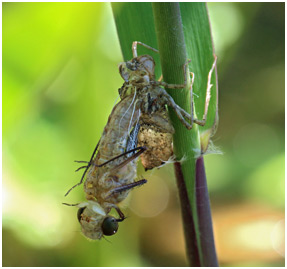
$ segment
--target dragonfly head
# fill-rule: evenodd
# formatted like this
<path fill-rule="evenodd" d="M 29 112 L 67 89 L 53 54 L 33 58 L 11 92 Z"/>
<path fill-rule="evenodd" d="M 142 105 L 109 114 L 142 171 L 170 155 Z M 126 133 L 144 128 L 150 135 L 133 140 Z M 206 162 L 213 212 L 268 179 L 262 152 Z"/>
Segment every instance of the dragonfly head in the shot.
<path fill-rule="evenodd" d="M 98 203 L 94 201 L 88 201 L 78 205 L 79 209 L 78 210 L 77 216 L 81 226 L 82 233 L 89 239 L 96 240 L 100 239 L 104 236 L 109 236 L 113 235 L 117 232 L 118 228 L 118 220 L 114 217 L 106 214 L 105 210 Z"/>

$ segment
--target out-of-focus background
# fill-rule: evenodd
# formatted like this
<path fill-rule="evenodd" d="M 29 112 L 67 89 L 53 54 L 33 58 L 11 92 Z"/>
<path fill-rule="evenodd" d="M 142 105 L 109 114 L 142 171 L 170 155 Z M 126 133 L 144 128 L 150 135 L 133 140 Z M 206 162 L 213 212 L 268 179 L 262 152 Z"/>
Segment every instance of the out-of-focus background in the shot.
<path fill-rule="evenodd" d="M 61 202 L 72 203 L 83 201 L 85 195 L 81 186 L 72 191 L 68 197 L 64 197 L 65 192 L 80 179 L 81 173 L 73 173 L 78 166 L 73 160 L 88 160 L 100 136 L 109 114 L 117 99 L 117 91 L 123 82 L 118 73 L 117 65 L 122 59 L 110 5 L 106 3 L 3 3 L 3 120 L 3 171 L 2 194 L 3 199 L 2 220 L 3 238 L 2 236 L 3 266 L 186 266 L 183 234 L 177 190 L 172 165 L 145 173 L 141 166 L 138 173 L 148 179 L 148 185 L 134 190 L 128 200 L 125 211 L 129 217 L 120 226 L 119 232 L 115 236 L 96 242 L 87 241 L 81 234 L 76 215 L 77 208 L 64 206 Z M 284 3 L 208 3 L 218 63 L 220 124 L 212 142 L 222 150 L 223 155 L 206 155 L 205 161 L 214 225 L 215 239 L 220 266 L 284 266 L 285 241 L 284 204 L 284 159 L 284 90 L 285 8 Z"/>

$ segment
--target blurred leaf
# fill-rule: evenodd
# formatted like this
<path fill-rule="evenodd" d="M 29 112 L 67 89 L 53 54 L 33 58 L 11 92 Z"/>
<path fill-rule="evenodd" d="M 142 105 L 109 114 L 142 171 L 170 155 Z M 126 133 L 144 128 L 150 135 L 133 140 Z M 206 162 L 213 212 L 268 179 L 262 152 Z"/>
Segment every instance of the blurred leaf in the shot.
<path fill-rule="evenodd" d="M 278 154 L 269 160 L 258 167 L 247 179 L 244 185 L 245 196 L 254 199 L 260 200 L 265 203 L 271 204 L 280 208 L 284 209 L 285 199 L 285 184 L 284 180 L 285 170 L 284 168 L 285 158 L 284 154 Z"/>

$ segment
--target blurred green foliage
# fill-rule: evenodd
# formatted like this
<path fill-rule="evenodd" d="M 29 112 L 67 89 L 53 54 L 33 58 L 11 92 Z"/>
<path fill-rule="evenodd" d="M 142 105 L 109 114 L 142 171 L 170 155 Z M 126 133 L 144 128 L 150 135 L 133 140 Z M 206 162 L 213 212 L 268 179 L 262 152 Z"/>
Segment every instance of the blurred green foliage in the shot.
<path fill-rule="evenodd" d="M 2 112 L 3 181 L 2 185 L 3 211 L 3 266 L 186 266 L 181 223 L 172 166 L 168 165 L 160 170 L 145 173 L 139 166 L 139 173 L 149 180 L 148 186 L 134 190 L 127 210 L 129 217 L 120 227 L 118 234 L 107 241 L 90 242 L 80 234 L 75 208 L 62 206 L 61 202 L 74 203 L 84 200 L 82 187 L 76 188 L 66 199 L 63 194 L 80 179 L 80 175 L 73 172 L 77 167 L 73 160 L 88 160 L 98 140 L 117 97 L 117 89 L 123 84 L 116 67 L 122 59 L 110 5 L 102 3 L 3 3 L 2 14 L 2 61 Z M 256 233 L 268 234 L 267 238 L 258 249 L 254 246 L 256 234 L 240 230 L 250 242 L 248 250 L 253 256 L 241 255 L 240 243 L 232 257 L 224 248 L 231 241 L 236 243 L 236 233 L 226 239 L 222 236 L 215 237 L 221 265 L 238 266 L 242 265 L 269 266 L 279 266 L 284 264 L 283 251 L 269 238 L 283 238 L 280 220 L 284 218 L 284 50 L 284 3 L 209 3 L 209 10 L 218 61 L 219 95 L 219 125 L 217 133 L 213 140 L 215 145 L 220 147 L 224 154 L 205 156 L 207 174 L 215 225 L 215 234 L 220 234 L 220 227 L 234 227 L 233 213 L 243 214 L 242 220 L 237 216 L 236 226 L 247 225 L 255 215 L 257 221 L 270 224 L 256 226 Z M 228 208 L 228 213 L 219 214 Z"/>

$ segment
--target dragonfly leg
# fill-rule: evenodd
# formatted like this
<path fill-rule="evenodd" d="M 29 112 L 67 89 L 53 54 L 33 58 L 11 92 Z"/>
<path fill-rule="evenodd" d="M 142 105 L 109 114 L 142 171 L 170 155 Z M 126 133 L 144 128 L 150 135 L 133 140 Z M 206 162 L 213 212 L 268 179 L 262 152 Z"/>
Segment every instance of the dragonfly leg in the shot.
<path fill-rule="evenodd" d="M 76 172 L 84 168 L 86 168 L 90 165 L 87 161 L 88 165 L 79 167 L 79 168 L 74 171 Z"/>
<path fill-rule="evenodd" d="M 161 93 L 164 99 L 165 97 L 166 101 L 166 104 L 172 108 L 176 114 L 179 119 L 188 130 L 192 129 L 194 120 L 193 117 L 193 100 L 192 98 L 191 109 L 191 114 L 187 113 L 186 111 L 176 104 L 173 98 L 164 90 Z M 194 75 L 195 74 L 191 73 L 192 78 L 191 83 L 190 91 L 192 96 L 192 88 L 194 80 Z M 187 118 L 190 122 L 190 123 L 186 120 Z"/>
<path fill-rule="evenodd" d="M 97 167 L 101 167 L 117 159 L 126 155 L 134 152 L 137 151 L 139 151 L 135 153 L 135 154 L 128 158 L 117 166 L 112 169 L 111 172 L 120 168 L 124 166 L 128 163 L 135 159 L 136 158 L 143 153 L 146 149 L 145 147 L 137 147 L 133 149 L 132 149 L 121 154 L 99 165 L 94 165 Z"/>
<path fill-rule="evenodd" d="M 204 110 L 203 119 L 202 120 L 194 119 L 194 122 L 201 126 L 204 126 L 206 122 L 208 110 L 210 100 L 211 96 L 211 89 L 213 85 L 211 84 L 211 80 L 212 74 L 214 70 L 216 65 L 217 58 L 214 54 L 214 61 L 212 66 L 208 74 L 208 78 L 207 85 L 205 101 L 205 106 Z M 217 103 L 216 106 L 218 105 Z M 217 111 L 217 106 L 216 109 Z"/>
<path fill-rule="evenodd" d="M 92 161 L 97 150 L 99 145 L 100 141 L 99 141 L 96 146 L 91 157 L 90 161 L 89 161 L 87 166 L 80 167 L 80 168 L 75 171 L 77 171 L 83 168 L 86 168 L 81 178 L 80 182 L 75 185 L 71 188 L 69 189 L 65 195 L 66 197 L 70 192 L 71 190 L 78 186 L 82 184 L 86 173 L 88 169 L 92 163 Z M 81 162 L 83 161 L 79 161 L 77 162 Z"/>
<path fill-rule="evenodd" d="M 66 203 L 62 203 L 63 205 L 70 206 L 78 206 L 79 204 L 80 203 L 72 204 Z"/>
<path fill-rule="evenodd" d="M 211 87 L 213 86 L 211 83 L 211 77 L 216 65 L 217 58 L 216 55 L 212 66 L 209 72 L 208 77 L 206 93 L 205 101 L 205 105 L 204 112 L 202 120 L 196 119 L 194 119 L 194 107 L 193 94 L 192 87 L 194 80 L 194 75 L 195 74 L 191 73 L 192 77 L 192 79 L 190 91 L 192 104 L 191 105 L 191 115 L 190 115 L 184 110 L 180 107 L 178 106 L 177 108 L 183 116 L 191 120 L 191 129 L 192 127 L 193 122 L 201 126 L 204 126 L 206 122 L 209 104 L 211 96 L 210 91 L 211 93 Z"/>
<path fill-rule="evenodd" d="M 187 73 L 188 68 L 188 64 L 189 64 L 191 60 L 187 60 L 185 64 L 183 65 L 184 79 L 184 83 L 182 84 L 173 84 L 167 83 L 163 81 L 153 81 L 152 84 L 159 86 L 163 86 L 164 88 L 173 89 L 181 89 L 186 87 L 188 78 Z"/>
<path fill-rule="evenodd" d="M 168 105 L 173 108 L 176 114 L 179 119 L 187 129 L 192 129 L 193 123 L 195 123 L 201 126 L 205 126 L 208 110 L 211 94 L 210 95 L 212 85 L 211 82 L 211 77 L 215 67 L 217 59 L 215 55 L 215 59 L 212 66 L 211 70 L 209 71 L 208 78 L 206 94 L 205 101 L 205 107 L 203 117 L 203 119 L 201 120 L 194 118 L 194 108 L 193 93 L 194 73 L 191 72 L 191 84 L 190 88 L 191 100 L 191 112 L 190 114 L 188 113 L 174 102 L 173 98 L 166 92 L 165 91 L 164 95 L 167 100 L 167 105 Z M 179 84 L 166 84 L 165 86 L 165 83 L 161 82 L 163 87 L 176 89 L 180 86 L 186 86 L 186 82 L 187 80 L 185 78 L 185 83 L 181 85 Z M 187 66 L 185 63 L 184 71 L 185 69 L 185 73 L 186 75 Z M 186 120 L 187 118 L 190 122 L 190 123 Z"/>
<path fill-rule="evenodd" d="M 123 192 L 142 185 L 148 182 L 147 181 L 146 179 L 141 179 L 141 180 L 133 182 L 133 183 L 123 185 L 115 188 L 109 191 L 106 197 L 107 198 L 108 198 L 115 194 Z"/>
<path fill-rule="evenodd" d="M 137 57 L 137 45 L 140 45 L 144 47 L 157 53 L 159 52 L 158 50 L 147 45 L 139 41 L 134 41 L 132 44 L 132 46 L 133 58 Z"/>
<path fill-rule="evenodd" d="M 118 214 L 120 218 L 115 220 L 118 222 L 121 222 L 122 221 L 126 218 L 124 214 L 120 209 L 119 207 L 115 206 L 114 207 Z"/>

